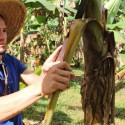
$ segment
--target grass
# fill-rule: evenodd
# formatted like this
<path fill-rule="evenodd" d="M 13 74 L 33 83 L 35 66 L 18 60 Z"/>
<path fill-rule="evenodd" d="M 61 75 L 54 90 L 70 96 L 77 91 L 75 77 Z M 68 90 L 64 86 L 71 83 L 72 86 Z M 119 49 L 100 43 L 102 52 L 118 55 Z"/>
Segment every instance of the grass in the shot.
<path fill-rule="evenodd" d="M 125 51 L 121 52 L 119 55 L 121 58 L 124 64 L 125 64 Z"/>
<path fill-rule="evenodd" d="M 125 95 L 124 97 L 125 93 L 125 81 L 121 81 L 117 83 L 116 84 L 116 89 L 115 104 L 115 117 L 116 125 L 125 125 Z"/>
<path fill-rule="evenodd" d="M 77 80 L 72 81 L 71 86 L 71 88 L 67 90 L 66 91 L 61 93 L 56 107 L 55 113 L 54 113 L 52 125 L 82 125 L 83 123 L 83 113 L 81 103 L 80 91 L 80 87 L 79 82 L 80 82 L 77 78 Z M 31 120 L 37 122 L 38 124 L 39 125 L 42 121 L 44 117 L 46 109 L 47 109 L 47 105 L 49 101 L 48 99 L 42 98 L 40 100 L 31 106 L 23 112 L 24 122 L 27 124 L 25 125 L 29 125 L 29 120 Z"/>
<path fill-rule="evenodd" d="M 80 90 L 80 86 L 81 80 L 78 78 L 76 78 L 76 79 L 72 81 L 70 85 L 70 89 L 66 90 L 66 91 L 61 93 L 56 107 L 55 113 L 54 113 L 52 125 L 83 125 L 83 119 L 84 115 L 82 110 L 81 99 Z M 42 121 L 44 117 L 47 107 L 49 100 L 44 98 L 42 98 L 37 102 L 35 103 L 23 112 L 24 122 L 27 124 L 25 125 L 29 125 L 29 121 L 33 121 L 37 123 L 34 125 L 39 125 Z M 115 106 L 115 119 L 116 125 L 125 125 L 125 81 L 119 81 L 121 82 L 117 82 L 116 87 Z M 83 73 L 82 71 L 75 69 L 72 71 L 78 74 L 76 75 L 82 75 Z"/>
<path fill-rule="evenodd" d="M 83 74 L 83 69 L 78 68 L 80 69 L 77 68 L 73 68 L 72 72 L 78 76 L 82 76 Z"/>

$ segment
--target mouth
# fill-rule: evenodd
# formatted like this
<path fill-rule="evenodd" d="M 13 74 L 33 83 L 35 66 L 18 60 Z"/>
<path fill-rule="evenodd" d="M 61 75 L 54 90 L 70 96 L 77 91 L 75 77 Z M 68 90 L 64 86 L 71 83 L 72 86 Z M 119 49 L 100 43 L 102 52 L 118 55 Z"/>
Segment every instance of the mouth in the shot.
<path fill-rule="evenodd" d="M 0 39 L 0 49 L 5 49 L 6 45 L 6 42 L 2 39 Z"/>
<path fill-rule="evenodd" d="M 6 43 L 4 39 L 0 39 L 0 45 L 5 45 L 5 43 Z"/>
<path fill-rule="evenodd" d="M 0 44 L 0 47 L 4 47 L 5 45 L 4 44 Z"/>
<path fill-rule="evenodd" d="M 4 49 L 6 48 L 4 44 L 0 44 L 0 51 L 2 50 L 6 50 Z"/>

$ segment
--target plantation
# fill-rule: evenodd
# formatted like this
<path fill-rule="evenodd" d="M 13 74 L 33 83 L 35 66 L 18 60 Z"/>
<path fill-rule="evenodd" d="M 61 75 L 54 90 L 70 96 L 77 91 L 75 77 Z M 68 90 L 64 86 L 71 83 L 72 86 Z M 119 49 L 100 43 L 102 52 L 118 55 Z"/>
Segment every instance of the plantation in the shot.
<path fill-rule="evenodd" d="M 67 37 L 67 45 L 64 49 L 64 56 L 59 60 L 64 60 L 68 62 L 71 66 L 76 76 L 76 78 L 70 82 L 69 88 L 64 92 L 58 92 L 49 97 L 49 99 L 43 97 L 38 101 L 27 109 L 23 111 L 23 120 L 26 125 L 37 125 L 41 124 L 47 111 L 53 111 L 53 114 L 47 116 L 48 119 L 52 119 L 52 125 L 82 125 L 83 123 L 86 125 L 102 124 L 106 124 L 113 125 L 115 120 L 115 125 L 125 125 L 125 100 L 124 96 L 125 92 L 125 24 L 125 0 L 87 0 L 40 0 L 22 0 L 27 8 L 27 17 L 25 25 L 18 36 L 14 40 L 8 47 L 8 52 L 15 56 L 25 64 L 31 70 L 37 74 L 40 74 L 41 70 L 41 67 L 50 54 L 61 44 L 63 44 Z M 79 8 L 81 4 L 83 13 L 79 16 Z M 47 110 L 47 107 L 50 101 L 52 99 L 52 104 L 50 104 L 50 109 Z M 25 87 L 22 82 L 20 84 L 20 89 Z M 57 101 L 53 101 L 52 96 L 56 100 Z M 104 7 L 109 11 L 106 11 L 103 7 Z M 54 104 L 55 108 L 51 105 Z"/>
<path fill-rule="evenodd" d="M 83 125 L 83 116 L 84 114 L 82 110 L 81 100 L 80 89 L 80 80 L 78 79 L 71 81 L 70 88 L 66 91 L 61 93 L 61 94 L 58 101 L 56 109 L 54 114 L 53 119 L 52 125 Z M 23 112 L 24 122 L 27 124 L 25 125 L 29 125 L 29 123 L 35 123 L 39 125 L 42 121 L 44 117 L 49 101 L 48 99 L 43 98 L 36 103 Z M 116 96 L 115 101 L 116 99 L 115 110 L 115 119 L 116 125 L 125 125 L 125 101 L 124 97 L 125 91 L 125 81 L 121 82 L 116 86 Z M 78 72 L 80 71 L 78 70 L 77 70 Z"/>

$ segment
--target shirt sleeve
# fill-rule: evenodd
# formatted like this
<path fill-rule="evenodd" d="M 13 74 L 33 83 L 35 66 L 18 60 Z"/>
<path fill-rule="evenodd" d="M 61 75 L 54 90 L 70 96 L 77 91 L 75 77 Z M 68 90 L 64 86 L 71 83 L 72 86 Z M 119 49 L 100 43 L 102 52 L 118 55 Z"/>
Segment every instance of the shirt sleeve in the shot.
<path fill-rule="evenodd" d="M 13 57 L 15 66 L 18 74 L 19 74 L 19 77 L 27 68 L 22 62 L 17 59 L 18 58 Z"/>
<path fill-rule="evenodd" d="M 18 60 L 19 61 L 18 66 L 18 70 L 21 75 L 27 68 L 27 67 Z"/>

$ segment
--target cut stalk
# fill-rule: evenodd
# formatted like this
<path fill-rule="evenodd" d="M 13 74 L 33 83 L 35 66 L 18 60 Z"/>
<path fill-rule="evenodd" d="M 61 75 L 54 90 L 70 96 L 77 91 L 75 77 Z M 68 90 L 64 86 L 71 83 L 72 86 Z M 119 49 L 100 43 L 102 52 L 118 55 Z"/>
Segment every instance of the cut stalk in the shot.
<path fill-rule="evenodd" d="M 85 27 L 87 22 L 82 20 L 83 19 L 77 19 L 76 21 L 75 19 L 71 25 L 69 35 L 64 42 L 63 45 L 62 49 L 56 61 L 62 61 L 62 60 L 67 62 L 70 63 L 72 59 L 74 53 L 80 40 L 82 33 L 82 32 Z M 42 125 L 50 125 L 51 123 L 52 118 L 54 111 L 54 110 L 56 106 L 57 101 L 60 93 L 60 91 L 55 92 L 54 94 L 52 94 L 48 107 L 48 109 L 47 109 L 45 117 L 42 123 Z"/>
<path fill-rule="evenodd" d="M 125 78 L 125 69 L 121 70 L 120 72 L 116 73 L 115 78 L 116 80 L 120 80 Z"/>

